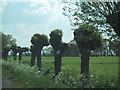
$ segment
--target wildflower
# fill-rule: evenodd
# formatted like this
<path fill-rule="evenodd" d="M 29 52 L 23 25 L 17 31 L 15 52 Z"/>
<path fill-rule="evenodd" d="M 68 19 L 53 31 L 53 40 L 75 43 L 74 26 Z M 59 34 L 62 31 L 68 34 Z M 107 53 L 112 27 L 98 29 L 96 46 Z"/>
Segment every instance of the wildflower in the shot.
<path fill-rule="evenodd" d="M 97 80 L 96 83 L 98 82 Z"/>
<path fill-rule="evenodd" d="M 26 82 L 27 85 L 29 82 Z"/>
<path fill-rule="evenodd" d="M 95 76 L 91 75 L 89 75 L 93 78 Z"/>

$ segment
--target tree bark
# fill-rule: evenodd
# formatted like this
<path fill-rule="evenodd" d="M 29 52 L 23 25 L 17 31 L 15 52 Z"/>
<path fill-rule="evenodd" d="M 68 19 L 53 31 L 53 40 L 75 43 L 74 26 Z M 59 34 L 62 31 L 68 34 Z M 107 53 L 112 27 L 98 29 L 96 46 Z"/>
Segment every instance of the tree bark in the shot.
<path fill-rule="evenodd" d="M 35 53 L 31 53 L 31 58 L 30 65 L 33 66 L 34 66 L 35 61 L 36 57 Z"/>
<path fill-rule="evenodd" d="M 22 52 L 19 52 L 19 60 L 22 60 Z"/>
<path fill-rule="evenodd" d="M 16 60 L 17 58 L 17 52 L 13 52 L 13 59 Z"/>
<path fill-rule="evenodd" d="M 81 48 L 80 51 L 82 56 L 81 57 L 81 73 L 83 76 L 82 75 L 81 80 L 82 82 L 84 88 L 86 84 L 87 85 L 89 82 L 89 59 L 90 51 L 89 51 L 86 49 L 82 50 Z"/>
<path fill-rule="evenodd" d="M 106 17 L 107 22 L 111 25 L 109 26 L 112 26 L 117 35 L 120 37 L 120 29 L 119 31 L 120 27 L 120 20 L 119 22 L 120 18 L 120 11 L 119 11 L 115 13 L 113 13 L 110 15 Z"/>
<path fill-rule="evenodd" d="M 9 52 L 3 52 L 3 58 L 6 62 L 7 61 L 8 53 Z"/>
<path fill-rule="evenodd" d="M 37 65 L 40 70 L 41 70 L 42 66 L 41 61 L 41 49 L 40 52 L 37 53 Z"/>
<path fill-rule="evenodd" d="M 62 57 L 62 53 L 61 51 L 58 55 L 57 52 L 59 50 L 55 50 L 55 57 L 54 55 L 55 59 L 55 68 L 54 66 L 55 75 L 56 75 L 60 74 L 58 73 L 61 72 L 61 63 Z"/>
<path fill-rule="evenodd" d="M 42 47 L 37 47 L 39 48 L 35 47 L 31 48 L 31 61 L 30 62 L 31 66 L 34 66 L 35 60 L 37 56 L 37 65 L 40 71 L 42 67 L 41 62 L 41 51 L 43 47 L 41 46 Z"/>
<path fill-rule="evenodd" d="M 61 61 L 62 57 L 56 56 L 55 57 L 55 66 L 54 71 L 55 69 L 55 75 L 56 75 L 60 74 L 58 73 L 61 72 Z"/>
<path fill-rule="evenodd" d="M 85 54 L 82 54 L 81 59 L 81 73 L 86 74 L 88 75 L 89 73 L 89 56 Z"/>

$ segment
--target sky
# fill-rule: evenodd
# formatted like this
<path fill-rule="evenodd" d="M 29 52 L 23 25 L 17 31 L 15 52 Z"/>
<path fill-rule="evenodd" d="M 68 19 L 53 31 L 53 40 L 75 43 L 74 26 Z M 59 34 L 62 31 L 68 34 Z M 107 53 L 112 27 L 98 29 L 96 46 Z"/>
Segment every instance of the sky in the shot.
<path fill-rule="evenodd" d="M 31 44 L 31 42 L 30 41 L 33 34 L 38 33 L 47 35 L 49 38 L 49 33 L 53 30 L 57 29 L 61 29 L 63 32 L 63 42 L 68 42 L 73 39 L 73 31 L 71 25 L 70 27 L 70 22 L 68 18 L 62 14 L 63 10 L 62 11 L 63 4 L 61 1 L 55 0 L 54 1 L 48 0 L 38 0 L 38 2 L 4 2 L 4 4 L 0 5 L 0 16 L 2 16 L 2 18 L 0 18 L 2 22 L 0 22 L 0 29 L 1 29 L 3 33 L 7 34 L 11 34 L 17 41 L 17 45 L 29 47 Z M 1 7 L 2 5 L 2 9 Z"/>

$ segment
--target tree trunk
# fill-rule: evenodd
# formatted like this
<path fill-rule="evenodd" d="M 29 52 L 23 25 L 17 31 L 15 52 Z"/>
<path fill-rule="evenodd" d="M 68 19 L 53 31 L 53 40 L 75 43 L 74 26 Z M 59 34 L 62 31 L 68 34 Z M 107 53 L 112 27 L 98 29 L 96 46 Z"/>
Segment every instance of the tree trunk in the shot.
<path fill-rule="evenodd" d="M 55 75 L 56 75 L 60 74 L 58 73 L 61 72 L 61 61 L 62 57 L 56 56 L 55 57 L 55 66 L 54 71 L 55 69 Z"/>
<path fill-rule="evenodd" d="M 62 55 L 61 51 L 58 55 L 57 51 L 59 50 L 56 50 L 55 53 L 55 68 L 54 66 L 55 75 L 56 75 L 60 74 L 58 73 L 61 72 L 61 63 Z"/>
<path fill-rule="evenodd" d="M 89 56 L 84 54 L 84 55 L 81 56 L 81 73 L 86 74 L 88 75 L 89 73 Z"/>
<path fill-rule="evenodd" d="M 120 27 L 120 20 L 119 22 L 120 18 L 120 11 L 118 11 L 118 12 L 110 14 L 110 15 L 106 17 L 107 22 L 111 25 L 109 26 L 112 26 L 117 35 L 120 36 L 120 29 L 119 31 Z"/>
<path fill-rule="evenodd" d="M 86 84 L 87 85 L 89 82 L 89 58 L 90 52 L 89 51 L 84 49 L 85 50 L 80 50 L 82 55 L 81 58 L 81 73 L 83 76 L 82 75 L 81 80 L 83 85 L 84 88 Z"/>
<path fill-rule="evenodd" d="M 13 59 L 16 60 L 17 58 L 17 52 L 13 52 Z"/>
<path fill-rule="evenodd" d="M 9 52 L 4 52 L 4 60 L 7 61 L 8 53 Z"/>
<path fill-rule="evenodd" d="M 19 60 L 22 60 L 22 53 L 20 51 L 19 56 Z"/>
<path fill-rule="evenodd" d="M 35 52 L 34 54 L 32 51 L 31 56 L 30 66 L 34 66 L 35 61 L 36 57 Z"/>
<path fill-rule="evenodd" d="M 39 69 L 40 71 L 42 67 L 41 62 L 41 49 L 40 52 L 37 53 L 37 65 Z"/>

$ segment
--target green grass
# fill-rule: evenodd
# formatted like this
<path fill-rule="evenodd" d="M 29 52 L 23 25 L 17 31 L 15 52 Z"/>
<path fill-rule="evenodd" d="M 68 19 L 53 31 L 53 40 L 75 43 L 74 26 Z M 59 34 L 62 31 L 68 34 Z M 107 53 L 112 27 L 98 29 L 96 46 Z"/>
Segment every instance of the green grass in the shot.
<path fill-rule="evenodd" d="M 54 62 L 53 64 L 54 58 L 52 57 L 42 57 L 42 61 L 43 73 L 48 69 L 50 69 L 50 73 L 46 76 L 43 76 L 41 72 L 38 71 L 37 67 L 32 67 L 32 69 L 29 65 L 30 61 L 30 57 L 28 56 L 29 57 L 24 56 L 21 63 L 15 62 L 13 62 L 12 57 L 9 57 L 8 61 L 2 63 L 3 67 L 3 72 L 11 73 L 12 76 L 15 77 L 16 81 L 15 79 L 16 83 L 18 81 L 22 84 L 23 87 L 34 88 L 39 88 L 44 87 L 51 88 L 55 88 L 76 87 L 81 87 L 80 76 L 80 57 L 63 57 L 62 62 L 62 66 L 61 70 L 62 70 L 61 74 L 59 75 L 54 79 L 53 80 L 52 76 L 54 72 Z M 118 57 L 90 57 L 90 83 L 88 87 L 93 88 L 99 88 L 97 87 L 104 88 L 111 87 L 113 88 L 118 87 Z M 25 84 L 29 81 L 30 80 L 29 84 Z"/>

